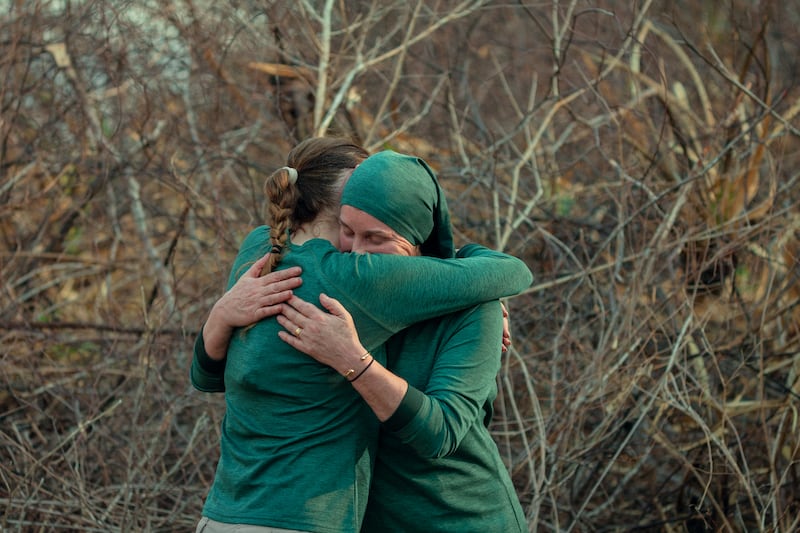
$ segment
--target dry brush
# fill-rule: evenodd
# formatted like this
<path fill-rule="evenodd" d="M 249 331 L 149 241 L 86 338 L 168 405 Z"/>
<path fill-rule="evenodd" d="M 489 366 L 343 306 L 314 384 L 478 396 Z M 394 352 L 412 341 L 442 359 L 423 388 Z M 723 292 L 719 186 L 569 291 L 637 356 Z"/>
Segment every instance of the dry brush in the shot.
<path fill-rule="evenodd" d="M 790 531 L 798 527 L 800 364 L 798 257 L 800 250 L 798 39 L 798 10 L 766 1 L 689 2 L 552 0 L 541 4 L 459 0 L 403 2 L 123 2 L 98 0 L 74 2 L 12 2 L 0 6 L 0 421 L 0 530 L 172 531 L 192 529 L 213 475 L 223 402 L 191 390 L 187 374 L 194 337 L 223 284 L 240 239 L 262 219 L 261 183 L 296 141 L 310 135 L 350 135 L 374 150 L 386 147 L 422 155 L 436 168 L 448 193 L 459 242 L 476 241 L 525 258 L 537 279 L 526 293 L 510 300 L 514 349 L 503 360 L 493 434 L 511 472 L 533 531 L 664 530 Z"/>

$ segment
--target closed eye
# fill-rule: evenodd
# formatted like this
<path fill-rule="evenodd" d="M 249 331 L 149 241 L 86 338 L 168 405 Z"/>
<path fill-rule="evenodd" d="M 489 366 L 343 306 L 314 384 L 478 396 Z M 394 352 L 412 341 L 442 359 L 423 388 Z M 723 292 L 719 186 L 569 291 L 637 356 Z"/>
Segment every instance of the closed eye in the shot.
<path fill-rule="evenodd" d="M 382 234 L 373 234 L 369 235 L 368 240 L 371 244 L 376 245 L 381 245 L 391 239 L 388 238 Z"/>

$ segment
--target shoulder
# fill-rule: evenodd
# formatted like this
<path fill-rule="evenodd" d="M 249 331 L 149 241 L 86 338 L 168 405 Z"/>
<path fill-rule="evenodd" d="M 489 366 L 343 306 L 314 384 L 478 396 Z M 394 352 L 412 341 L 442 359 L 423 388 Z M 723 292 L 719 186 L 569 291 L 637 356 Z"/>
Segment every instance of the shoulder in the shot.
<path fill-rule="evenodd" d="M 261 225 L 251 230 L 244 239 L 239 249 L 244 249 L 259 244 L 263 243 L 269 239 L 269 227 L 265 225 Z"/>
<path fill-rule="evenodd" d="M 270 232 L 267 226 L 263 225 L 257 227 L 250 231 L 243 241 L 239 249 L 238 258 L 245 258 L 250 259 L 264 255 L 270 246 L 269 240 Z"/>
<path fill-rule="evenodd" d="M 250 231 L 241 244 L 233 263 L 229 280 L 229 285 L 239 278 L 252 263 L 265 254 L 269 246 L 269 228 L 266 226 L 260 226 Z"/>

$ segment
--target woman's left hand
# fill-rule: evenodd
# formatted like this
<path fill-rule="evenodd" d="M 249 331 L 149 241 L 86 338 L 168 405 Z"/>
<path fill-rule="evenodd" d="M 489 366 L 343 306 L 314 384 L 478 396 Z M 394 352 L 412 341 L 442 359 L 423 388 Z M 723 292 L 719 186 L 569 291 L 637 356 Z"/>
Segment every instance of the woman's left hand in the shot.
<path fill-rule="evenodd" d="M 322 311 L 314 305 L 294 296 L 284 304 L 281 314 L 276 317 L 278 321 L 287 331 L 279 331 L 280 338 L 298 350 L 309 355 L 319 362 L 329 366 L 344 375 L 348 370 L 364 365 L 361 358 L 366 352 L 358 337 L 351 315 L 336 299 L 320 294 L 320 302 L 329 312 Z"/>

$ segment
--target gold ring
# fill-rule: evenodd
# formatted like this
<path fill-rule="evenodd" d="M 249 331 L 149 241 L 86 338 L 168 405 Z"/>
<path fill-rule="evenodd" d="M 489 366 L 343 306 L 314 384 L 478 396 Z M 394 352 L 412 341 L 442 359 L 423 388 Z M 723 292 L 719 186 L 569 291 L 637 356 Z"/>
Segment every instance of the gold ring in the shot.
<path fill-rule="evenodd" d="M 294 332 L 295 336 L 299 338 L 302 332 L 302 328 L 298 327 L 294 330 Z"/>

